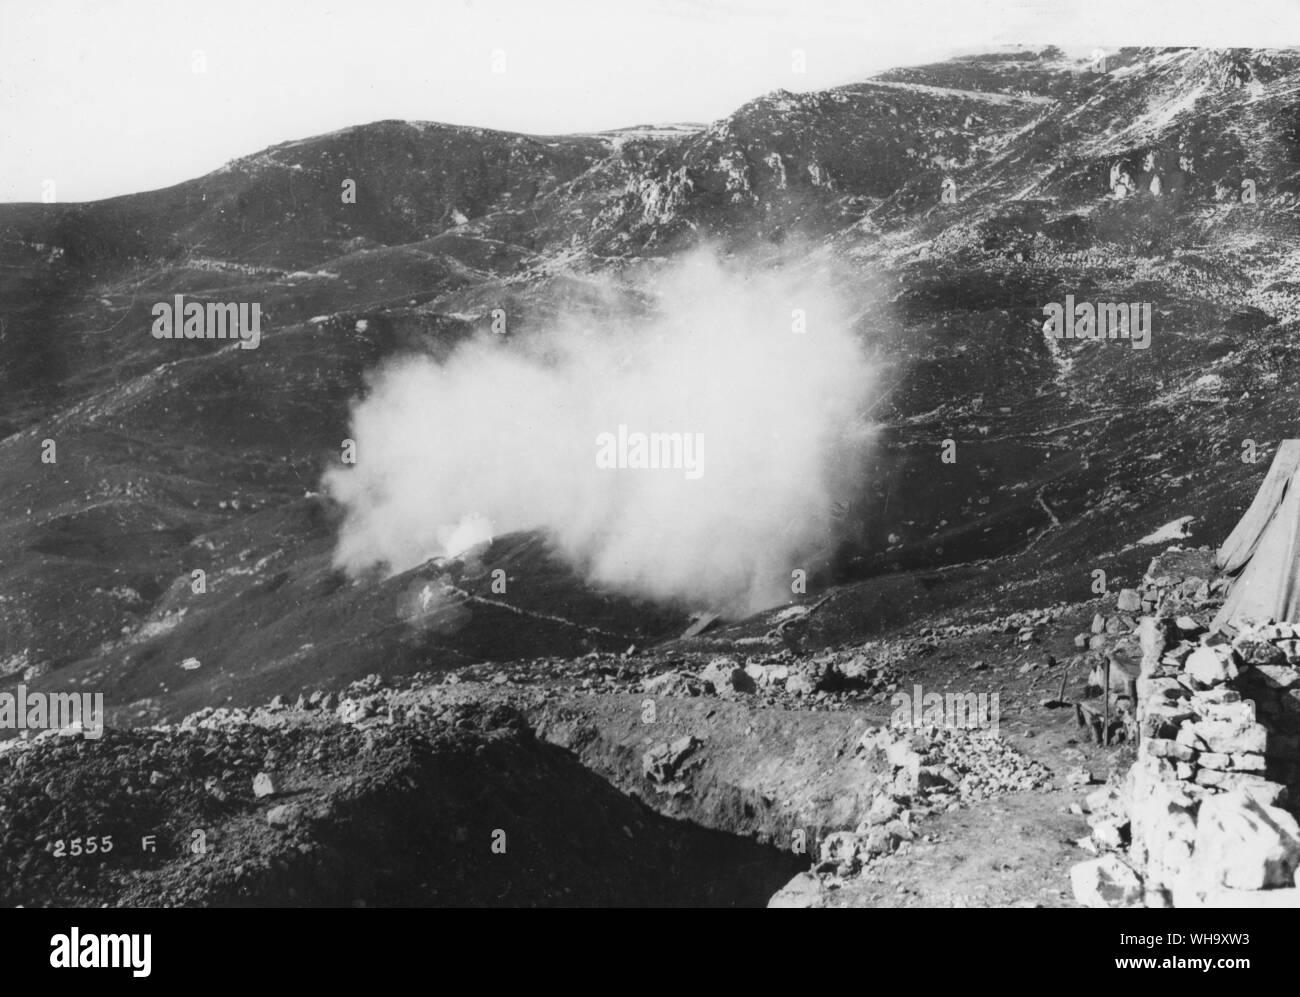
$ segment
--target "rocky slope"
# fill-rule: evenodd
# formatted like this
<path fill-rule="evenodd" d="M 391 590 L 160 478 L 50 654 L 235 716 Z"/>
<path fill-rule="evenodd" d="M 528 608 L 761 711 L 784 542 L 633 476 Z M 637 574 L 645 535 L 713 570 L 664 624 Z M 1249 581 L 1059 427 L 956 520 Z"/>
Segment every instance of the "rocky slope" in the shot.
<path fill-rule="evenodd" d="M 635 719 L 642 692 L 617 671 L 682 659 L 696 676 L 718 653 L 808 676 L 810 695 L 769 681 L 760 711 L 795 727 L 770 737 L 796 757 L 810 741 L 850 754 L 867 727 L 887 724 L 889 681 L 823 688 L 825 654 L 885 639 L 926 685 L 945 680 L 945 667 L 914 641 L 958 626 L 955 674 L 970 688 L 969 664 L 1060 643 L 1059 661 L 1074 653 L 1073 634 L 1039 629 L 1023 646 L 993 623 L 1014 611 L 1086 613 L 1098 568 L 1112 593 L 1137 581 L 1156 547 L 1143 539 L 1175 520 L 1194 544 L 1217 544 L 1253 494 L 1276 439 L 1295 435 L 1292 366 L 1300 286 L 1294 251 L 1300 186 L 1300 56 L 1291 51 L 1130 50 L 1111 54 L 1103 74 L 1050 50 L 957 59 L 818 93 L 764 95 L 713 124 L 541 138 L 422 123 L 382 122 L 278 146 L 171 189 L 82 205 L 0 205 L 0 677 L 33 688 L 103 690 L 117 726 L 178 722 L 193 711 L 334 691 L 373 673 L 435 687 L 470 668 L 532 677 L 582 668 L 598 689 L 612 674 L 582 663 L 597 653 L 632 696 L 617 722 L 598 709 L 591 741 L 558 736 L 569 756 L 542 749 L 553 721 L 533 719 L 541 741 L 478 719 L 479 733 L 401 724 L 373 784 L 362 764 L 329 773 L 310 753 L 353 754 L 348 732 L 305 727 L 303 786 L 317 785 L 320 837 L 361 848 L 331 793 L 392 801 L 394 772 L 449 800 L 462 790 L 431 775 L 428 760 L 494 744 L 561 785 L 588 765 L 619 788 L 638 783 L 643 752 L 697 731 L 626 747 L 618 725 Z M 832 263 L 862 303 L 853 328 L 881 363 L 880 445 L 849 513 L 851 539 L 787 621 L 770 612 L 682 639 L 687 613 L 590 590 L 533 535 L 501 536 L 471 561 L 426 565 L 390 579 L 350 579 L 330 567 L 338 513 L 317 491 L 347 432 L 347 406 L 382 359 L 410 351 L 441 357 L 505 306 L 524 333 L 578 302 L 600 308 L 604 288 L 700 242 L 817 273 Z M 103 881 L 21 866 L 19 901 L 271 902 L 333 902 L 258 813 L 243 807 L 257 763 L 232 736 L 122 731 L 93 746 L 31 749 L 40 782 L 8 762 L 6 792 L 40 794 L 84 769 L 96 799 L 116 799 L 100 752 L 129 756 L 153 816 L 122 816 L 131 835 L 168 814 L 210 820 L 211 797 L 172 784 L 233 771 L 227 827 L 249 827 L 248 852 L 208 886 L 186 879 L 183 862 Z M 150 303 L 182 293 L 195 300 L 261 300 L 267 331 L 254 364 L 218 343 L 157 341 L 147 335 Z M 482 893 L 446 864 L 422 894 L 371 868 L 349 901 L 428 902 L 500 902 L 566 902 L 563 893 L 468 864 Z M 1066 296 L 1152 305 L 1152 347 L 1047 339 L 1042 307 Z M 637 811 L 662 860 L 647 864 L 646 892 L 557 864 L 578 902 L 703 902 L 704 894 L 656 895 L 650 884 L 712 847 Z M 95 814 L 51 810 L 55 796 L 13 801 L 32 830 L 7 840 L 5 862 L 47 862 L 34 834 L 94 833 Z M 428 585 L 453 587 L 451 620 L 415 627 L 396 610 Z M 804 804 L 798 820 L 852 831 L 874 798 L 859 786 L 859 804 Z M 785 835 L 790 825 L 707 818 L 712 803 L 689 817 L 730 836 Z M 1039 760 L 1060 776 L 1077 734 L 1053 713 L 1054 746 Z M 1046 872 L 1011 891 L 986 901 L 1040 900 Z M 190 755 L 215 746 L 242 758 L 189 771 Z M 495 568 L 526 581 L 504 598 L 489 586 Z M 511 798 L 519 816 L 541 807 L 542 795 Z M 939 462 L 943 440 L 957 441 L 959 461 Z M 406 825 L 414 849 L 443 847 Z M 789 854 L 753 859 L 785 874 Z M 41 463 L 45 439 L 57 440 L 58 463 Z M 578 688 L 577 716 L 602 698 Z M 156 744 L 179 768 L 145 762 Z M 1242 462 L 1243 440 L 1257 441 L 1258 464 Z M 1063 819 L 1055 798 L 1038 825 Z M 624 842 L 600 844 L 616 865 Z M 743 794 L 717 808 L 759 805 Z"/>

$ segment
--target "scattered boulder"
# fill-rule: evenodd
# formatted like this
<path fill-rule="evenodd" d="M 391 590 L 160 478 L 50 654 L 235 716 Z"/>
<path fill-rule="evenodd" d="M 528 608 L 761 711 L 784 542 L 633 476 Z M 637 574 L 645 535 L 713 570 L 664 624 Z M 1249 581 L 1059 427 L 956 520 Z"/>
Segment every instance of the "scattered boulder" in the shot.
<path fill-rule="evenodd" d="M 802 872 L 793 877 L 782 889 L 772 896 L 767 905 L 768 908 L 808 908 L 815 907 L 822 901 L 823 889 L 819 880 L 812 872 Z"/>
<path fill-rule="evenodd" d="M 710 661 L 699 677 L 705 683 L 712 688 L 715 695 L 722 696 L 730 696 L 739 693 L 743 694 L 755 692 L 757 687 L 754 679 L 731 659 L 726 657 L 718 657 Z"/>
<path fill-rule="evenodd" d="M 267 822 L 272 827 L 280 829 L 289 829 L 297 819 L 296 809 L 288 804 L 281 804 L 272 808 L 267 813 Z"/>
<path fill-rule="evenodd" d="M 1198 814 L 1191 869 L 1194 883 L 1209 888 L 1223 886 L 1239 890 L 1253 890 L 1292 885 L 1297 867 L 1300 863 L 1300 827 L 1292 816 L 1281 809 L 1262 804 L 1247 792 L 1236 790 L 1210 796 L 1203 801 Z"/>
<path fill-rule="evenodd" d="M 1087 813 L 1113 815 L 1123 812 L 1124 804 L 1123 797 L 1116 787 L 1109 784 L 1088 794 L 1085 799 Z"/>
<path fill-rule="evenodd" d="M 1137 906 L 1143 895 L 1142 881 L 1136 872 L 1114 852 L 1077 864 L 1071 868 L 1071 881 L 1074 897 L 1081 905 L 1091 908 L 1129 907 Z"/>
<path fill-rule="evenodd" d="M 668 783 L 678 774 L 683 763 L 702 742 L 693 735 L 686 735 L 670 743 L 664 742 L 654 746 L 643 755 L 643 773 L 646 778 L 661 784 Z"/>
<path fill-rule="evenodd" d="M 275 795 L 278 790 L 271 776 L 265 772 L 259 772 L 255 777 L 253 781 L 253 793 L 256 798 L 263 798 Z"/>
<path fill-rule="evenodd" d="M 1129 826 L 1128 821 L 1113 817 L 1105 817 L 1091 822 L 1093 839 L 1103 848 L 1116 851 L 1121 849 L 1126 845 Z"/>
<path fill-rule="evenodd" d="M 704 680 L 685 672 L 673 670 L 643 679 L 641 683 L 641 691 L 649 695 L 670 697 L 694 697 L 703 694 L 705 690 Z"/>
<path fill-rule="evenodd" d="M 889 825 L 872 827 L 867 831 L 866 835 L 860 838 L 860 852 L 870 858 L 875 858 L 892 853 L 902 837 L 895 829 L 905 827 L 896 821 L 892 821 Z M 910 838 L 911 832 L 907 829 L 906 833 Z"/>
<path fill-rule="evenodd" d="M 786 682 L 785 689 L 790 693 L 797 696 L 805 696 L 813 694 L 815 687 L 813 679 L 807 674 L 803 672 L 798 672 L 790 675 Z"/>
<path fill-rule="evenodd" d="M 858 869 L 861 863 L 861 858 L 863 841 L 856 833 L 848 831 L 838 831 L 827 835 L 821 843 L 819 854 L 819 868 L 835 872 L 840 875 L 850 875 Z"/>
<path fill-rule="evenodd" d="M 865 833 L 866 828 L 873 826 L 884 825 L 897 818 L 903 809 L 897 801 L 887 794 L 879 793 L 873 800 L 867 815 L 863 822 L 858 828 L 859 833 Z"/>
<path fill-rule="evenodd" d="M 1074 767 L 1066 773 L 1066 780 L 1069 785 L 1074 786 L 1086 786 L 1092 782 L 1092 775 L 1086 768 L 1080 767 Z"/>

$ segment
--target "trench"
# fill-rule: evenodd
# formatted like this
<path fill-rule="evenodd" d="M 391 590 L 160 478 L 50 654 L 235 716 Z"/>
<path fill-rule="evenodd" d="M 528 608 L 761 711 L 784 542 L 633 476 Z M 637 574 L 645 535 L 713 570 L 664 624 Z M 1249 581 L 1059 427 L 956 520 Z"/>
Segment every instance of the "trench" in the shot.
<path fill-rule="evenodd" d="M 571 751 L 528 738 L 520 744 L 491 744 L 468 759 L 429 758 L 335 803 L 327 820 L 311 829 L 311 851 L 292 850 L 240 880 L 219 885 L 204 901 L 214 906 L 693 907 L 761 907 L 796 874 L 808 868 L 808 858 L 758 841 L 754 835 L 736 834 L 663 815 L 586 768 Z"/>
<path fill-rule="evenodd" d="M 293 725 L 283 728 L 235 725 L 204 730 L 109 732 L 100 741 L 43 742 L 19 756 L 0 757 L 0 813 L 8 821 L 0 840 L 0 900 L 25 906 L 380 907 L 760 907 L 808 865 L 808 856 L 785 846 L 792 840 L 768 799 L 711 770 L 687 794 L 663 796 L 645 779 L 636 747 L 584 722 L 582 743 L 560 744 L 535 732 L 527 717 L 508 705 L 444 704 L 431 714 L 380 724 Z M 52 856 L 49 843 L 70 828 L 96 828 L 123 847 L 73 861 Z M 267 799 L 256 796 L 254 776 L 265 768 L 275 773 L 276 786 Z M 203 828 L 204 852 L 193 851 L 194 828 Z M 147 836 L 155 843 L 147 850 L 125 846 Z M 77 786 L 76 792 L 48 794 L 50 786 Z"/>

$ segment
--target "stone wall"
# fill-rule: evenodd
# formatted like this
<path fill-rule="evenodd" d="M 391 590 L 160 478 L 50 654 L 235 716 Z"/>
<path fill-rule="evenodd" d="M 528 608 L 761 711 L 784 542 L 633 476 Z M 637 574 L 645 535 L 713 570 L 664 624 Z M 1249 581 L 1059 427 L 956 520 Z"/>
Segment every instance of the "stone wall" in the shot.
<path fill-rule="evenodd" d="M 1129 597 L 1148 613 L 1137 622 L 1141 664 L 1136 686 L 1137 759 L 1122 786 L 1088 797 L 1094 843 L 1110 852 L 1073 870 L 1076 895 L 1093 906 L 1255 907 L 1300 906 L 1295 874 L 1300 862 L 1300 829 L 1291 811 L 1300 799 L 1300 628 L 1287 624 L 1237 623 L 1211 633 L 1206 625 L 1221 602 L 1222 582 L 1213 578 L 1208 552 L 1173 551 L 1154 559 L 1141 588 Z"/>

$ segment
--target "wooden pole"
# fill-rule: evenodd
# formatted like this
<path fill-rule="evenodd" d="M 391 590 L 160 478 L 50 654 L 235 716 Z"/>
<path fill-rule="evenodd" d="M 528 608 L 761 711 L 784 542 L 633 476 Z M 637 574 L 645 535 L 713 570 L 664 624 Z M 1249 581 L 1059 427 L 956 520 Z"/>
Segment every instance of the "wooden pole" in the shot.
<path fill-rule="evenodd" d="M 1109 658 L 1106 658 L 1104 666 L 1105 671 L 1104 688 L 1103 721 L 1103 746 L 1109 747 L 1109 738 L 1110 676 L 1111 664 Z"/>

